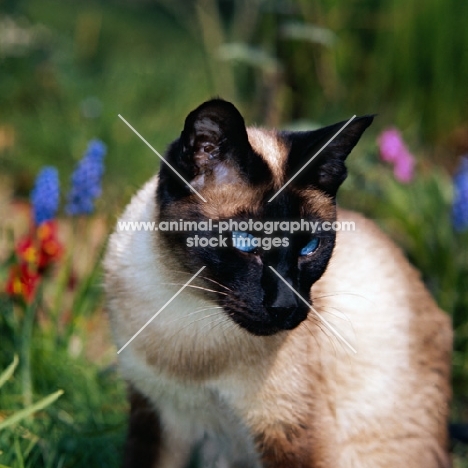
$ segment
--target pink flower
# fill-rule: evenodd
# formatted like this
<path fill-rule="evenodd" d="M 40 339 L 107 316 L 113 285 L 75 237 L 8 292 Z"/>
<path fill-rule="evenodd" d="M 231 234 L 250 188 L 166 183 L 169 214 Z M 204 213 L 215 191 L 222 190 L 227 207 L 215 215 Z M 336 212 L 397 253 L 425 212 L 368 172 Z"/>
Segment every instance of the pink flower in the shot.
<path fill-rule="evenodd" d="M 402 138 L 401 133 L 395 128 L 391 128 L 382 132 L 377 139 L 382 160 L 390 163 L 394 165 L 394 174 L 396 179 L 401 182 L 406 183 L 410 182 L 414 175 L 415 159 L 409 151 L 405 143 Z"/>
<path fill-rule="evenodd" d="M 394 165 L 394 172 L 395 178 L 399 181 L 403 183 L 409 183 L 413 179 L 414 173 L 414 169 L 415 161 L 413 157 L 409 152 L 405 151 L 399 155 L 398 159 Z"/>

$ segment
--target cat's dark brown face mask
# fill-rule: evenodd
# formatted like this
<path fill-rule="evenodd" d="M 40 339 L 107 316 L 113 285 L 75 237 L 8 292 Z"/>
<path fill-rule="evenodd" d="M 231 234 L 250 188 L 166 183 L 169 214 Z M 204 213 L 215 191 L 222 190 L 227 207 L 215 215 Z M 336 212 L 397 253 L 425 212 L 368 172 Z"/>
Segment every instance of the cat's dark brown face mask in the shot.
<path fill-rule="evenodd" d="M 165 159 L 199 193 L 194 193 L 168 165 L 162 163 L 157 196 L 159 220 L 183 222 L 212 220 L 211 226 L 198 225 L 198 229 L 189 231 L 169 231 L 161 233 L 162 240 L 171 251 L 180 269 L 193 273 L 205 266 L 200 283 L 205 289 L 200 292 L 212 296 L 235 323 L 256 335 L 269 335 L 298 326 L 307 316 L 311 302 L 310 291 L 312 285 L 324 272 L 331 257 L 335 241 L 335 231 L 321 229 L 324 222 L 332 223 L 336 218 L 335 195 L 346 176 L 345 159 L 372 121 L 372 115 L 356 118 L 294 178 L 295 174 L 341 129 L 345 122 L 309 132 L 276 132 L 246 128 L 243 118 L 231 103 L 217 99 L 205 103 L 189 114 L 180 137 L 168 149 Z M 291 221 L 302 223 L 302 230 L 291 233 Z M 317 228 L 315 233 L 305 230 L 307 221 Z M 262 222 L 264 229 L 253 229 L 253 222 Z"/>

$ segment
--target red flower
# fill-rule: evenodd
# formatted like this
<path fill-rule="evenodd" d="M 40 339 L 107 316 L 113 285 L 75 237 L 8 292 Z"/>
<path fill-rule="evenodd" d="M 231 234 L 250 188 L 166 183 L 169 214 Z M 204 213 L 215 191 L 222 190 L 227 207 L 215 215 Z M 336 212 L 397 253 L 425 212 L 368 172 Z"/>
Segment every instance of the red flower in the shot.
<path fill-rule="evenodd" d="M 32 266 L 37 266 L 39 259 L 39 252 L 34 238 L 30 235 L 19 240 L 16 247 L 16 251 L 18 258 L 20 262 Z"/>
<path fill-rule="evenodd" d="M 61 256 L 63 252 L 63 247 L 57 236 L 58 227 L 56 221 L 48 221 L 41 224 L 36 230 L 36 234 L 39 244 L 39 259 L 38 266 L 41 271 L 46 268 L 51 264 L 58 260 Z"/>
<path fill-rule="evenodd" d="M 60 258 L 63 252 L 63 247 L 58 238 L 57 233 L 57 225 L 55 221 L 46 221 L 39 226 L 30 234 L 19 241 L 16 248 L 17 255 L 21 263 L 26 263 L 36 269 L 41 273 L 45 271 L 49 266 Z"/>
<path fill-rule="evenodd" d="M 27 303 L 31 303 L 34 297 L 38 285 L 40 281 L 40 275 L 35 271 L 30 269 L 28 264 L 24 263 L 17 265 L 12 266 L 6 286 L 6 291 L 10 296 L 22 298 Z"/>
<path fill-rule="evenodd" d="M 63 252 L 63 247 L 58 238 L 57 233 L 57 225 L 55 221 L 51 220 L 43 223 L 34 229 L 26 236 L 18 241 L 16 247 L 16 251 L 18 263 L 11 267 L 10 274 L 5 289 L 8 295 L 18 298 L 22 298 L 26 303 L 30 303 L 33 299 L 42 276 L 49 266 L 58 260 L 61 256 Z"/>

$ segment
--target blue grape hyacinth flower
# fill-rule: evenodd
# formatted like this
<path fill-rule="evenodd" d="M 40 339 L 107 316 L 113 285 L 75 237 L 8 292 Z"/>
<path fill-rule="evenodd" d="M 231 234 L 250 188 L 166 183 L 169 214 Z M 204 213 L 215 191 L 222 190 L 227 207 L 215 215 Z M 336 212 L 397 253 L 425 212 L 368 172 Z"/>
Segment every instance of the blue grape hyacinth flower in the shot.
<path fill-rule="evenodd" d="M 32 207 L 34 221 L 37 226 L 47 221 L 54 219 L 58 210 L 60 195 L 60 189 L 58 171 L 53 167 L 44 167 L 39 173 L 36 178 L 35 184 L 30 196 Z"/>
<path fill-rule="evenodd" d="M 458 170 L 454 177 L 454 200 L 452 208 L 452 214 L 453 224 L 456 231 L 463 231 L 468 230 L 468 155 L 463 157 Z"/>
<path fill-rule="evenodd" d="M 68 195 L 68 202 L 66 208 L 66 212 L 70 215 L 75 216 L 87 214 L 91 214 L 94 210 L 94 203 L 96 198 L 100 196 L 101 192 L 101 182 L 104 171 L 104 157 L 106 153 L 106 147 L 103 142 L 96 140 L 92 140 L 89 144 L 86 152 L 84 156 L 80 161 L 71 178 L 72 184 L 71 189 Z"/>

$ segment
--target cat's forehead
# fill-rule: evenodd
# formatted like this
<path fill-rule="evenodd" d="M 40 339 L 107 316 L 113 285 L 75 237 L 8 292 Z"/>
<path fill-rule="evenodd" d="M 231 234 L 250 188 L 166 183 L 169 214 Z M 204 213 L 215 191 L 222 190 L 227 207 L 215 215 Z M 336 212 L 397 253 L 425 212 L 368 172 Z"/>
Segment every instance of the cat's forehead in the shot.
<path fill-rule="evenodd" d="M 278 188 L 282 186 L 285 181 L 285 171 L 288 154 L 290 149 L 289 146 L 281 136 L 275 130 L 269 130 L 253 127 L 249 127 L 247 130 L 249 142 L 255 152 L 259 154 L 268 165 L 271 171 L 273 179 L 273 185 Z"/>
<path fill-rule="evenodd" d="M 202 192 L 208 203 L 196 203 L 199 213 L 203 217 L 215 219 L 234 217 L 240 213 L 249 213 L 255 216 L 264 212 L 267 199 L 275 191 L 280 189 L 287 181 L 286 172 L 287 162 L 290 150 L 290 144 L 277 131 L 254 127 L 248 127 L 247 131 L 249 142 L 254 151 L 265 161 L 270 169 L 268 179 L 262 184 L 254 186 L 245 180 L 239 179 L 236 184 L 224 184 L 208 186 Z M 313 213 L 324 219 L 333 219 L 335 214 L 333 202 L 322 191 L 312 188 L 305 188 L 299 191 L 289 187 L 287 191 L 291 190 L 296 194 L 303 213 Z M 192 210 L 194 205 L 187 209 Z M 278 200 L 272 204 L 278 204 Z"/>
<path fill-rule="evenodd" d="M 266 162 L 269 169 L 268 179 L 262 184 L 254 186 L 244 179 L 239 179 L 236 184 L 218 185 L 207 187 L 202 191 L 208 203 L 200 204 L 200 210 L 207 218 L 225 218 L 234 216 L 241 212 L 248 212 L 253 214 L 261 212 L 265 201 L 266 192 L 272 189 L 279 190 L 285 181 L 285 168 L 290 147 L 275 130 L 264 129 L 250 126 L 247 130 L 249 142 L 254 151 Z"/>
<path fill-rule="evenodd" d="M 284 203 L 281 203 L 282 195 L 273 201 L 270 209 L 266 210 L 268 201 L 272 194 L 281 189 L 287 182 L 287 164 L 291 147 L 291 143 L 275 130 L 253 127 L 247 127 L 247 134 L 250 145 L 255 152 L 267 165 L 269 170 L 263 182 L 252 184 L 243 177 L 235 178 L 231 183 L 213 184 L 206 184 L 200 191 L 206 202 L 201 202 L 199 198 L 194 195 L 167 208 L 167 214 L 171 213 L 172 217 L 183 216 L 191 219 L 195 217 L 212 219 L 229 218 L 235 217 L 241 213 L 247 213 L 254 217 L 262 217 L 265 211 L 278 211 L 283 215 L 288 216 L 285 210 Z M 331 198 L 322 191 L 313 187 L 294 188 L 291 184 L 284 193 L 294 193 L 294 205 L 299 207 L 300 212 L 305 216 L 312 214 L 325 220 L 334 219 L 335 213 L 334 204 Z M 282 205 L 276 210 L 276 205 Z"/>
<path fill-rule="evenodd" d="M 223 219 L 236 218 L 240 215 L 260 219 L 267 219 L 286 218 L 299 215 L 306 218 L 310 216 L 326 221 L 334 221 L 336 216 L 335 205 L 332 199 L 320 190 L 312 188 L 297 190 L 288 188 L 285 193 L 290 192 L 294 193 L 294 200 L 291 204 L 285 203 L 282 195 L 273 200 L 270 207 L 267 200 L 273 192 L 264 186 L 254 187 L 246 183 L 232 185 L 225 185 L 208 188 L 202 191 L 204 198 L 208 201 L 204 202 L 199 201 L 198 197 L 192 196 L 189 200 L 172 204 L 166 208 L 166 215 L 175 219 L 183 218 L 188 220 L 199 219 Z"/>

